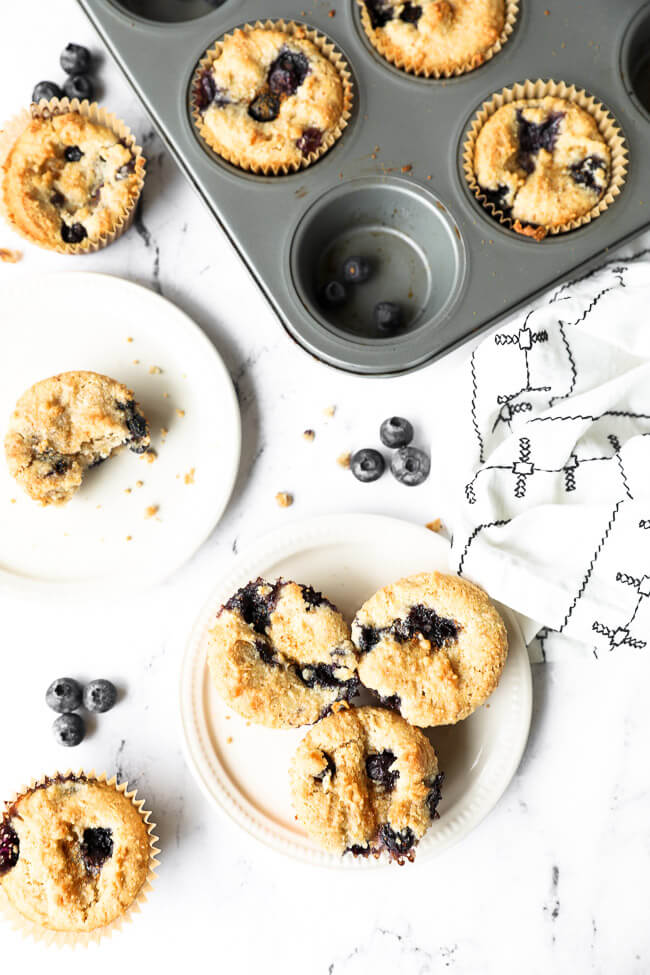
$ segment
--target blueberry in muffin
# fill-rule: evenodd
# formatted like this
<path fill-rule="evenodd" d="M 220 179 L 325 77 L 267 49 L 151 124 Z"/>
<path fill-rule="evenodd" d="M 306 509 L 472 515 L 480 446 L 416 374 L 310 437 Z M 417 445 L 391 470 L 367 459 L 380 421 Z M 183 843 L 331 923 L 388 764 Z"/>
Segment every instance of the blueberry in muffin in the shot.
<path fill-rule="evenodd" d="M 523 231 L 529 226 L 552 230 L 589 213 L 605 193 L 610 183 L 611 150 L 589 111 L 565 99 L 547 96 L 543 98 L 520 100 L 501 106 L 483 125 L 476 139 L 474 154 L 474 170 L 480 193 L 491 210 L 511 220 L 515 229 Z"/>
<path fill-rule="evenodd" d="M 423 727 L 456 723 L 465 718 L 484 702 L 497 686 L 506 659 L 508 646 L 505 625 L 484 591 L 474 584 L 454 576 L 435 573 L 423 573 L 399 580 L 376 593 L 361 608 L 352 624 L 352 639 L 358 650 L 358 672 L 363 685 L 373 691 L 383 703 L 397 711 L 411 723 Z"/>
<path fill-rule="evenodd" d="M 423 0 L 416 2 L 403 2 L 399 0 L 360 0 L 364 27 L 372 44 L 386 59 L 407 71 L 428 75 L 448 75 L 471 70 L 483 63 L 488 52 L 501 37 L 506 21 L 504 0 Z"/>
<path fill-rule="evenodd" d="M 71 110 L 48 118 L 34 117 L 11 148 L 4 163 L 2 175 L 2 190 L 5 209 L 11 225 L 26 239 L 42 247 L 72 253 L 86 249 L 118 229 L 135 204 L 142 185 L 144 161 L 134 149 L 109 128 Z"/>
<path fill-rule="evenodd" d="M 124 446 L 136 453 L 144 453 L 150 444 L 148 423 L 131 390 L 115 380 L 94 372 L 78 371 L 60 374 L 37 383 L 21 396 L 12 415 L 5 441 L 5 452 L 10 473 L 31 497 L 45 505 L 59 505 L 67 503 L 80 486 L 85 471 L 99 464 Z"/>
<path fill-rule="evenodd" d="M 221 608 L 209 633 L 208 664 L 214 686 L 227 704 L 244 717 L 259 724 L 279 728 L 296 727 L 313 723 L 329 712 L 337 702 L 348 701 L 358 693 L 359 685 L 356 670 L 356 661 L 348 625 L 334 605 L 311 587 L 280 579 L 272 583 L 259 578 L 237 591 Z"/>
<path fill-rule="evenodd" d="M 307 36 L 303 28 L 297 26 L 292 30 L 265 28 L 238 29 L 224 39 L 210 64 L 203 63 L 195 78 L 193 92 L 195 115 L 201 134 L 210 147 L 230 161 L 243 168 L 271 172 L 303 166 L 331 145 L 345 124 L 351 95 L 339 70 L 326 54 Z"/>
<path fill-rule="evenodd" d="M 104 782 L 74 775 L 47 780 L 24 793 L 7 808 L 0 823 L 0 887 L 14 908 L 29 921 L 52 931 L 90 932 L 113 921 L 131 905 L 145 882 L 149 870 L 150 844 L 148 829 L 137 807 L 119 791 Z"/>
<path fill-rule="evenodd" d="M 290 770 L 292 800 L 299 822 L 320 845 L 335 853 L 367 857 L 385 852 L 391 859 L 401 863 L 406 859 L 412 860 L 418 843 L 436 817 L 443 779 L 433 747 L 421 731 L 393 712 L 375 707 L 343 708 L 321 721 L 310 730 L 297 749 Z"/>

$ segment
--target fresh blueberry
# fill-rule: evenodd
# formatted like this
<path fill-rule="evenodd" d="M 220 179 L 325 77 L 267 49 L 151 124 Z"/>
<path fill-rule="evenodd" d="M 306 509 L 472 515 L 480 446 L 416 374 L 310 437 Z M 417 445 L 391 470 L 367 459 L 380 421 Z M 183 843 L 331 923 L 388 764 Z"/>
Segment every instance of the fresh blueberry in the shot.
<path fill-rule="evenodd" d="M 18 861 L 20 844 L 19 839 L 15 831 L 8 821 L 0 823 L 0 878 L 14 867 Z"/>
<path fill-rule="evenodd" d="M 76 162 L 80 160 L 84 154 L 79 148 L 78 146 L 69 146 L 65 148 L 64 155 L 66 161 L 71 162 Z"/>
<path fill-rule="evenodd" d="M 87 236 L 87 232 L 83 224 L 76 222 L 68 226 L 65 222 L 62 222 L 61 227 L 61 236 L 64 243 L 75 244 L 82 242 Z"/>
<path fill-rule="evenodd" d="M 300 52 L 295 52 L 284 48 L 269 68 L 268 83 L 270 90 L 275 94 L 293 95 L 302 84 L 309 71 L 309 63 L 305 55 Z"/>
<path fill-rule="evenodd" d="M 346 290 L 343 284 L 336 280 L 331 280 L 325 284 L 322 290 L 322 294 L 324 302 L 330 305 L 335 306 L 343 304 L 346 300 L 347 296 Z"/>
<path fill-rule="evenodd" d="M 307 156 L 316 151 L 320 146 L 322 142 L 322 131 L 316 127 L 309 127 L 304 130 L 302 135 L 296 142 L 297 147 L 303 155 Z"/>
<path fill-rule="evenodd" d="M 59 98 L 63 97 L 63 91 L 57 84 L 47 81 L 42 81 L 35 85 L 32 94 L 32 102 L 37 103 L 44 99 L 48 101 L 55 98 Z"/>
<path fill-rule="evenodd" d="M 364 483 L 374 482 L 381 477 L 385 469 L 385 462 L 383 456 L 377 450 L 370 448 L 363 448 L 354 453 L 350 460 L 350 468 L 356 479 Z"/>
<path fill-rule="evenodd" d="M 342 266 L 342 274 L 344 281 L 351 283 L 361 283 L 366 281 L 370 275 L 371 269 L 371 265 L 369 260 L 362 256 L 357 257 L 355 256 L 345 260 Z"/>
<path fill-rule="evenodd" d="M 71 99 L 87 100 L 92 101 L 94 96 L 94 87 L 92 82 L 87 75 L 81 74 L 77 74 L 67 78 L 63 85 L 65 94 Z"/>
<path fill-rule="evenodd" d="M 112 856 L 114 847 L 111 829 L 102 827 L 93 827 L 84 829 L 82 841 L 80 845 L 81 857 L 88 872 L 92 874 L 97 874 L 105 862 Z"/>
<path fill-rule="evenodd" d="M 117 697 L 117 692 L 115 687 L 110 681 L 103 679 L 97 679 L 88 683 L 84 689 L 83 694 L 83 703 L 85 708 L 91 712 L 103 713 L 108 711 L 115 705 Z"/>
<path fill-rule="evenodd" d="M 85 726 L 81 717 L 75 713 L 66 713 L 60 715 L 53 724 L 53 731 L 56 741 L 60 744 L 67 747 L 74 747 L 81 743 L 85 736 Z"/>
<path fill-rule="evenodd" d="M 412 424 L 406 419 L 398 416 L 394 416 L 385 420 L 380 427 L 380 438 L 382 443 L 387 447 L 392 449 L 407 446 L 413 438 L 414 432 Z"/>
<path fill-rule="evenodd" d="M 399 482 L 408 486 L 416 486 L 422 484 L 427 478 L 430 472 L 430 457 L 423 451 L 410 445 L 396 451 L 391 460 L 391 471 Z"/>
<path fill-rule="evenodd" d="M 60 55 L 60 63 L 63 70 L 66 74 L 71 75 L 86 74 L 89 70 L 91 59 L 90 53 L 87 48 L 73 43 L 69 43 Z"/>
<path fill-rule="evenodd" d="M 248 113 L 254 120 L 263 123 L 274 121 L 278 116 L 280 109 L 280 99 L 276 96 L 269 92 L 263 92 L 254 99 L 249 106 Z"/>
<path fill-rule="evenodd" d="M 61 678 L 52 682 L 47 690 L 45 699 L 47 706 L 57 712 L 62 713 L 74 711 L 81 707 L 82 701 L 82 689 L 80 685 L 76 680 L 69 678 Z"/>
<path fill-rule="evenodd" d="M 378 332 L 384 335 L 393 335 L 402 325 L 402 311 L 400 306 L 394 302 L 386 301 L 382 301 L 375 306 L 373 314 L 374 318 L 374 322 Z"/>

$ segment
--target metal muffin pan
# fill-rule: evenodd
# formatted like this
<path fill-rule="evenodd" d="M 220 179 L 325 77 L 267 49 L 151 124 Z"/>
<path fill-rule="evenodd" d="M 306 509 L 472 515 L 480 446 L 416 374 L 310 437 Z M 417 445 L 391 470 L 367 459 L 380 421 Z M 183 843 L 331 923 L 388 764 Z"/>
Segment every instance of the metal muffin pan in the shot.
<path fill-rule="evenodd" d="M 309 352 L 328 364 L 363 375 L 394 375 L 422 366 L 504 317 L 552 285 L 598 264 L 610 249 L 639 234 L 650 222 L 650 60 L 650 3 L 642 7 L 637 0 L 590 0 L 589 4 L 559 4 L 522 0 L 518 23 L 502 51 L 484 66 L 459 78 L 438 81 L 417 78 L 395 69 L 374 52 L 362 29 L 356 0 L 314 0 L 313 5 L 253 0 L 78 0 L 142 101 L 170 152 L 237 248 L 288 332 Z M 612 112 L 624 133 L 629 151 L 628 177 L 621 194 L 605 213 L 583 228 L 537 242 L 520 236 L 497 223 L 472 196 L 462 173 L 462 144 L 471 119 L 484 100 L 507 85 L 540 77 L 564 81 L 589 91 Z M 296 20 L 327 34 L 347 59 L 354 77 L 355 101 L 350 124 L 334 147 L 313 166 L 289 176 L 265 177 L 245 173 L 228 164 L 203 145 L 190 118 L 189 87 L 196 64 L 213 42 L 236 26 L 260 19 Z M 319 285 L 341 258 L 367 250 L 378 272 L 355 292 L 344 312 L 324 309 L 318 297 Z M 376 339 L 367 325 L 373 303 L 380 300 L 400 301 L 405 309 L 405 328 L 396 338 Z"/>

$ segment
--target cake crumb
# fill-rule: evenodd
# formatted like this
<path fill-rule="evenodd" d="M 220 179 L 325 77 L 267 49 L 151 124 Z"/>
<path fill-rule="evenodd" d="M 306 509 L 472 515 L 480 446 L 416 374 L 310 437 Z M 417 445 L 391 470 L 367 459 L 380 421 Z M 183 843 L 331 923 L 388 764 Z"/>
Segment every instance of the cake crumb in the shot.
<path fill-rule="evenodd" d="M 145 459 L 147 463 L 151 464 L 156 460 L 157 456 L 156 450 L 152 448 L 148 448 L 148 449 L 144 454 L 140 455 Z"/>
<path fill-rule="evenodd" d="M 180 409 L 176 409 L 176 414 L 181 418 L 185 416 L 185 410 Z"/>
<path fill-rule="evenodd" d="M 328 12 L 328 16 L 333 19 L 336 15 L 336 10 L 332 9 Z"/>
<path fill-rule="evenodd" d="M 128 343 L 132 343 L 134 340 L 132 336 L 128 336 L 126 340 L 127 342 Z"/>
<path fill-rule="evenodd" d="M 432 521 L 426 524 L 426 528 L 434 532 L 440 532 L 442 525 L 440 518 L 437 518 Z"/>
<path fill-rule="evenodd" d="M 337 458 L 337 464 L 345 469 L 350 469 L 350 460 L 351 456 L 350 452 L 345 452 L 340 454 Z"/>
<path fill-rule="evenodd" d="M 0 261 L 13 264 L 18 263 L 22 259 L 23 255 L 21 251 L 4 248 L 0 248 Z"/>
<path fill-rule="evenodd" d="M 141 488 L 144 484 L 145 483 L 141 480 L 137 480 L 139 481 L 136 481 L 136 487 Z"/>
<path fill-rule="evenodd" d="M 161 435 L 161 436 L 164 440 L 168 433 L 168 429 L 166 427 L 162 427 L 160 431 Z"/>
<path fill-rule="evenodd" d="M 161 374 L 163 370 L 158 366 L 157 365 L 153 365 L 149 367 L 149 374 L 153 375 L 157 374 Z"/>
<path fill-rule="evenodd" d="M 140 361 L 139 359 L 135 359 L 131 362 L 135 365 L 137 365 L 141 362 Z"/>
<path fill-rule="evenodd" d="M 401 172 L 403 173 L 407 173 L 411 172 L 413 168 L 412 164 L 408 164 L 401 167 Z"/>
<path fill-rule="evenodd" d="M 330 405 L 323 410 L 324 415 L 328 418 L 332 418 L 336 412 L 336 405 Z"/>
<path fill-rule="evenodd" d="M 132 540 L 132 536 L 131 535 L 127 535 L 126 537 L 126 541 L 130 541 Z"/>
<path fill-rule="evenodd" d="M 11 498 L 10 501 L 13 504 L 17 503 L 16 502 L 16 498 Z"/>
<path fill-rule="evenodd" d="M 163 398 L 169 398 L 169 394 L 168 392 L 164 392 L 163 394 Z"/>
<path fill-rule="evenodd" d="M 228 744 L 232 744 L 233 742 L 233 738 L 232 736 L 228 736 L 226 739 L 226 743 Z"/>
<path fill-rule="evenodd" d="M 315 431 L 311 429 L 305 429 L 302 435 L 305 440 L 312 442 L 315 438 Z"/>
<path fill-rule="evenodd" d="M 158 513 L 159 509 L 159 505 L 150 505 L 145 509 L 144 518 L 149 519 L 153 517 Z"/>
<path fill-rule="evenodd" d="M 284 508 L 290 507 L 294 502 L 293 495 L 287 492 L 278 492 L 275 496 L 276 503 L 281 507 Z"/>
<path fill-rule="evenodd" d="M 124 493 L 130 494 L 131 492 L 132 494 L 132 488 L 130 487 L 126 487 L 128 488 L 124 489 Z"/>
<path fill-rule="evenodd" d="M 195 483 L 195 467 L 192 467 L 184 476 L 184 482 L 187 486 Z"/>

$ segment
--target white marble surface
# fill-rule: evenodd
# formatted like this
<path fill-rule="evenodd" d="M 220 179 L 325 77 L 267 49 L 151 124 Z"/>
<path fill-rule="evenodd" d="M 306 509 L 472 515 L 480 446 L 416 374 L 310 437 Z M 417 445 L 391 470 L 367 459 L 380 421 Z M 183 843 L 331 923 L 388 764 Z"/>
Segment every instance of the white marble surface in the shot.
<path fill-rule="evenodd" d="M 197 961 L 215 971 L 334 975 L 454 973 L 641 973 L 650 971 L 647 743 L 650 730 L 647 659 L 632 654 L 603 661 L 567 659 L 535 668 L 535 711 L 530 741 L 521 768 L 495 811 L 468 839 L 433 863 L 363 876 L 322 872 L 276 858 L 213 813 L 193 783 L 182 757 L 178 713 L 178 672 L 187 626 L 231 552 L 272 526 L 316 512 L 363 510 L 398 515 L 420 523 L 444 515 L 435 472 L 421 488 L 408 491 L 387 477 L 371 487 L 358 484 L 335 465 L 340 451 L 375 441 L 377 424 L 390 411 L 413 417 L 420 441 L 434 440 L 453 397 L 453 373 L 466 351 L 405 379 L 364 380 L 330 371 L 307 357 L 284 335 L 235 254 L 162 149 L 140 107 L 99 46 L 93 32 L 72 0 L 2 3 L 0 117 L 10 116 L 28 100 L 34 81 L 59 77 L 58 52 L 69 40 L 89 44 L 100 57 L 105 104 L 131 123 L 144 142 L 150 162 L 141 223 L 116 245 L 96 256 L 73 260 L 24 247 L 24 260 L 16 266 L 0 264 L 0 284 L 42 270 L 90 269 L 124 276 L 160 291 L 192 315 L 215 342 L 236 381 L 242 407 L 244 447 L 240 476 L 225 518 L 193 560 L 158 590 L 112 603 L 57 604 L 0 594 L 0 644 L 3 656 L 0 705 L 0 794 L 7 794 L 26 779 L 68 764 L 120 772 L 140 788 L 156 812 L 164 853 L 157 886 L 144 913 L 118 937 L 82 958 L 99 975 L 127 962 L 139 970 L 163 960 L 169 969 Z M 55 746 L 42 694 L 50 679 L 63 674 L 114 677 L 126 695 L 73 753 Z M 39 962 L 55 973 L 70 971 L 71 954 L 28 944 L 2 925 L 0 943 L 3 970 L 29 970 Z M 281 511 L 273 501 L 278 489 L 295 493 L 295 506 Z M 2 321 L 3 354 L 10 354 L 13 322 Z M 307 426 L 317 431 L 315 444 L 306 444 L 299 434 Z M 0 246 L 24 246 L 2 229 Z M 327 404 L 338 405 L 333 420 L 322 416 Z"/>

